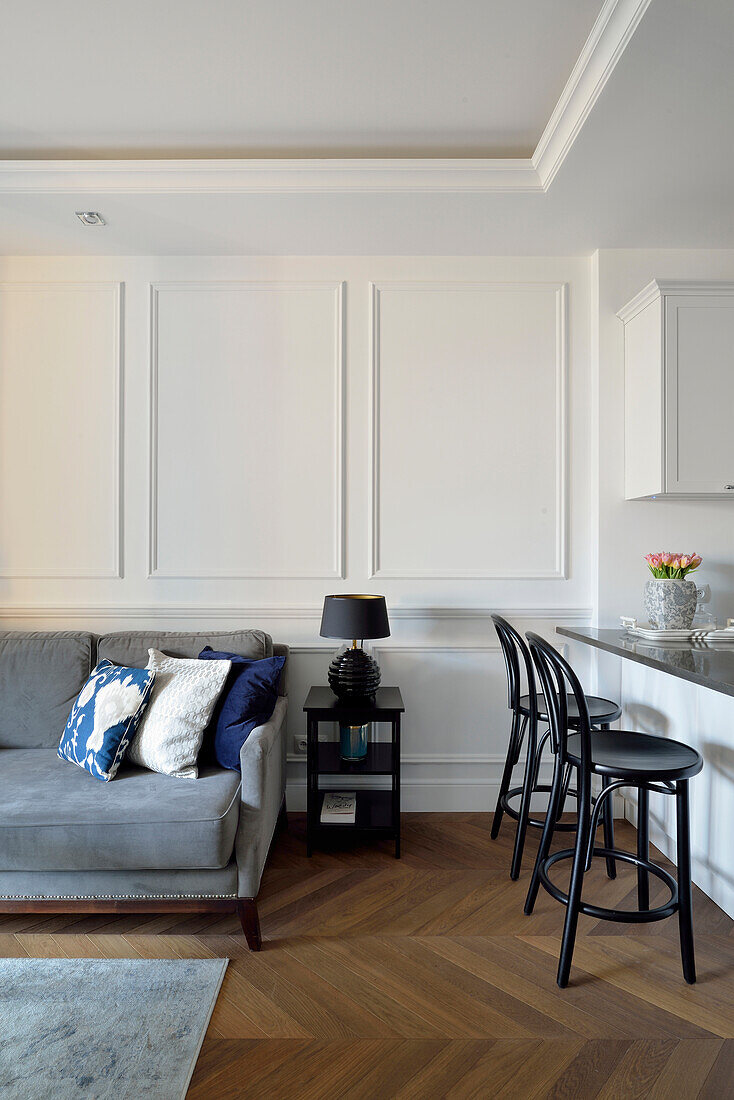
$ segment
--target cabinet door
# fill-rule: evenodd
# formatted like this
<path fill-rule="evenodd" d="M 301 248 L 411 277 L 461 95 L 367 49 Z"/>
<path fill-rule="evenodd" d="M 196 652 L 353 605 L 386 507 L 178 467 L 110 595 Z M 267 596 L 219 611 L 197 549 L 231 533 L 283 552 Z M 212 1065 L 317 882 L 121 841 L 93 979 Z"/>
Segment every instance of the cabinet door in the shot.
<path fill-rule="evenodd" d="M 734 496 L 734 430 L 734 294 L 672 295 L 666 297 L 665 346 L 666 392 L 666 493 L 671 494 L 717 494 Z"/>

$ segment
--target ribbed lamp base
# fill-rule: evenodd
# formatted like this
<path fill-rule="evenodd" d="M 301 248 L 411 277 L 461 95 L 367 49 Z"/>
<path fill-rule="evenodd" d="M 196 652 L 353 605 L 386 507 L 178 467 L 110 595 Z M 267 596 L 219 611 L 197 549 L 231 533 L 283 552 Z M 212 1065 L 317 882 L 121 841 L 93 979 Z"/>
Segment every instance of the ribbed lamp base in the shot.
<path fill-rule="evenodd" d="M 381 674 L 377 662 L 360 648 L 349 648 L 337 654 L 329 665 L 328 682 L 335 695 L 344 701 L 374 698 L 381 679 Z"/>

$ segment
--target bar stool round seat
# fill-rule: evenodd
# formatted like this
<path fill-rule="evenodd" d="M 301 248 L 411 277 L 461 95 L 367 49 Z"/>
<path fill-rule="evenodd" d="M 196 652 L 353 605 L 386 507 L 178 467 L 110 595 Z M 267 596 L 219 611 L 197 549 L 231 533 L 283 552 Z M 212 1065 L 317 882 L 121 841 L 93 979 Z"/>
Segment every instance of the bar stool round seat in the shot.
<path fill-rule="evenodd" d="M 702 770 L 703 760 L 698 752 L 686 744 L 661 737 L 626 731 L 594 730 L 591 737 L 591 769 L 594 773 L 618 780 L 672 782 L 692 778 Z M 576 767 L 581 767 L 581 738 L 578 733 L 567 738 L 567 760 Z"/>
<path fill-rule="evenodd" d="M 611 723 L 619 719 L 622 712 L 621 706 L 608 699 L 592 696 L 586 696 L 592 725 L 601 725 Z M 573 694 L 567 694 L 567 713 L 569 726 L 573 727 L 578 724 L 579 718 L 578 704 Z M 547 709 L 543 693 L 536 693 L 538 721 L 548 722 Z M 522 695 L 519 701 L 520 710 L 524 714 L 529 714 L 529 695 Z"/>

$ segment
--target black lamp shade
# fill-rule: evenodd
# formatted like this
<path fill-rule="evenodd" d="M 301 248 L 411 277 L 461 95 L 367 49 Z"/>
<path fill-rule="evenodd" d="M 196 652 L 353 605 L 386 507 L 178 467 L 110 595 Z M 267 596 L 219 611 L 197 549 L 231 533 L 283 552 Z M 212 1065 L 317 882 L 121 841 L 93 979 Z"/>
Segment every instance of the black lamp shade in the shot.
<path fill-rule="evenodd" d="M 390 636 L 390 632 L 385 597 L 380 595 L 326 595 L 324 602 L 320 633 L 322 637 L 341 639 L 378 639 Z"/>

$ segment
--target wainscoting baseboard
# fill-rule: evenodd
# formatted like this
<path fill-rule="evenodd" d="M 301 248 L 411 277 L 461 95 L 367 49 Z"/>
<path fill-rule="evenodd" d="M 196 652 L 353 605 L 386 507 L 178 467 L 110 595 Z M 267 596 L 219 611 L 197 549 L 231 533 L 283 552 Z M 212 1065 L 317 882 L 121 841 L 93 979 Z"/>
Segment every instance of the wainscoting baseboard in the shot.
<path fill-rule="evenodd" d="M 505 757 L 499 754 L 410 754 L 402 756 L 401 795 L 401 807 L 404 812 L 494 812 Z M 290 811 L 306 811 L 305 756 L 291 754 L 288 759 L 287 802 Z M 342 777 L 334 776 L 322 779 L 322 787 L 343 790 L 358 790 L 368 786 L 389 788 L 389 777 L 346 776 Z M 540 780 L 549 784 L 552 774 L 551 764 L 543 762 Z M 473 775 L 445 775 L 440 768 L 471 771 Z M 521 767 L 515 772 L 515 785 L 521 783 Z M 421 774 L 427 769 L 430 774 Z"/>
<path fill-rule="evenodd" d="M 401 784 L 401 808 L 403 812 L 462 812 L 467 811 L 488 812 L 494 810 L 500 783 L 494 779 L 447 779 L 438 777 L 434 779 L 423 779 L 403 780 Z M 289 810 L 297 812 L 306 812 L 306 782 L 299 780 L 289 781 L 287 787 L 287 802 Z M 352 781 L 338 789 L 359 789 L 359 785 Z"/>
<path fill-rule="evenodd" d="M 463 812 L 468 811 L 493 813 L 499 790 L 499 778 L 447 778 L 438 776 L 434 778 L 403 779 L 401 785 L 401 812 Z M 306 812 L 306 782 L 299 780 L 289 780 L 287 786 L 287 801 L 289 810 L 296 812 Z M 614 809 L 614 819 L 625 819 L 623 800 L 615 798 Z M 358 789 L 358 784 L 342 784 L 337 789 Z M 727 910 L 734 916 L 734 892 Z M 717 898 L 718 904 L 725 908 L 725 903 Z M 651 838 L 656 844 L 655 837 L 651 833 Z"/>

